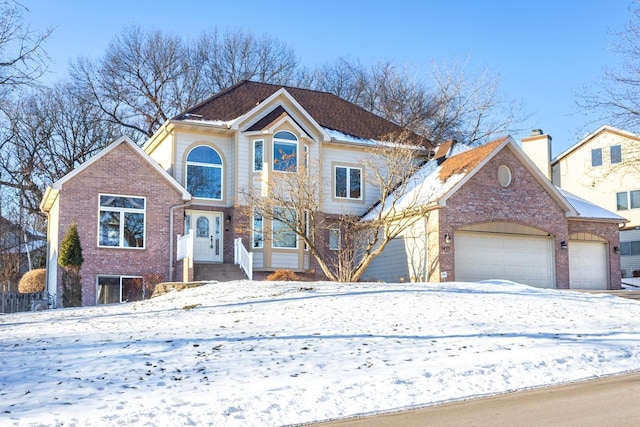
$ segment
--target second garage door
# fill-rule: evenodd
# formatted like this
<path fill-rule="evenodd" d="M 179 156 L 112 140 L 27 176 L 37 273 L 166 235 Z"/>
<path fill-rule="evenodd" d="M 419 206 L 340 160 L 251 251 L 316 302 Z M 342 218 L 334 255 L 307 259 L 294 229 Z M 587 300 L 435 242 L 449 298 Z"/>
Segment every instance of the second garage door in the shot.
<path fill-rule="evenodd" d="M 569 241 L 569 248 L 570 284 L 571 289 L 608 289 L 608 244 L 596 241 Z"/>
<path fill-rule="evenodd" d="M 555 288 L 555 282 L 553 248 L 553 240 L 545 236 L 514 235 L 494 233 L 466 232 L 455 232 L 455 281 L 475 281 L 493 279 L 503 279 L 538 287 L 549 288 Z"/>

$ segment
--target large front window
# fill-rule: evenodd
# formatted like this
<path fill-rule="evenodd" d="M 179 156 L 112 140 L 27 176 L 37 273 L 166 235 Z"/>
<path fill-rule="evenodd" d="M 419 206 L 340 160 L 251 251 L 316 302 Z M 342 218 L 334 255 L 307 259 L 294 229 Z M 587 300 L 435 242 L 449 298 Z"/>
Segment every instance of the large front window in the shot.
<path fill-rule="evenodd" d="M 335 169 L 335 195 L 337 198 L 360 199 L 362 195 L 361 186 L 361 180 L 362 170 L 359 168 L 337 166 Z"/>
<path fill-rule="evenodd" d="M 298 140 L 291 132 L 281 131 L 274 134 L 273 141 L 273 170 L 283 172 L 297 172 L 298 144 Z"/>
<path fill-rule="evenodd" d="M 97 293 L 97 304 L 109 304 L 125 302 L 139 301 L 146 298 L 142 277 L 112 276 L 98 276 Z"/>
<path fill-rule="evenodd" d="M 145 198 L 141 197 L 135 197 L 111 195 L 100 195 L 99 220 L 99 230 L 98 245 L 104 247 L 137 248 L 144 248 L 145 236 Z"/>
<path fill-rule="evenodd" d="M 222 181 L 223 171 L 222 160 L 219 154 L 212 148 L 205 146 L 198 146 L 192 150 L 187 157 L 186 168 L 186 189 L 190 192 L 193 197 L 200 198 L 218 200 L 222 200 Z"/>
<path fill-rule="evenodd" d="M 295 224 L 295 213 L 283 208 L 275 208 L 274 213 L 274 218 L 282 218 L 282 220 L 274 219 L 272 224 L 273 238 L 272 246 L 275 248 L 297 248 L 297 235 L 289 225 Z"/>

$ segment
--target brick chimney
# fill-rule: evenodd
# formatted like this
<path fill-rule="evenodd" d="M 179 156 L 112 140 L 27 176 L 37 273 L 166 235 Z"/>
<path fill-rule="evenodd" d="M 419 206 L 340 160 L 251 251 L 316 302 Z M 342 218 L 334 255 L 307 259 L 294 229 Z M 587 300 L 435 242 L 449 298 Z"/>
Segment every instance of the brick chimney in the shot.
<path fill-rule="evenodd" d="M 541 129 L 535 129 L 531 131 L 530 136 L 522 139 L 522 149 L 539 169 L 547 179 L 551 180 L 551 144 L 552 140 L 551 136 L 544 134 Z"/>

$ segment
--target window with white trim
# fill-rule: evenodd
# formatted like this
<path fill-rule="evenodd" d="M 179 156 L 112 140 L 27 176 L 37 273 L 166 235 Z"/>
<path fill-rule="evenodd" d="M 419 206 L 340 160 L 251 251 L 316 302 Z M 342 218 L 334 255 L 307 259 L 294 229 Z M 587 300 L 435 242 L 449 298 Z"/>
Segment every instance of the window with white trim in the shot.
<path fill-rule="evenodd" d="M 610 146 L 610 163 L 613 164 L 621 163 L 622 162 L 622 158 L 621 145 Z"/>
<path fill-rule="evenodd" d="M 329 237 L 328 241 L 330 250 L 338 250 L 340 249 L 341 241 L 341 234 L 339 229 L 335 228 L 330 228 L 329 231 Z"/>
<path fill-rule="evenodd" d="M 620 243 L 621 253 L 622 256 L 639 255 L 640 255 L 640 241 L 631 241 L 627 242 L 622 242 Z"/>
<path fill-rule="evenodd" d="M 281 172 L 296 172 L 298 164 L 298 138 L 290 132 L 285 131 L 281 131 L 274 134 L 273 139 L 273 170 Z"/>
<path fill-rule="evenodd" d="M 295 212 L 282 208 L 274 208 L 274 217 L 272 227 L 272 248 L 297 248 L 297 235 L 294 230 L 293 231 L 289 224 L 294 224 L 296 219 Z M 283 220 L 279 220 L 274 218 L 283 218 Z"/>
<path fill-rule="evenodd" d="M 223 184 L 222 180 L 223 174 L 223 166 L 221 157 L 217 151 L 210 147 L 206 146 L 199 146 L 192 149 L 187 157 L 186 166 L 186 189 L 193 197 L 207 199 L 218 200 L 222 200 L 223 188 Z"/>
<path fill-rule="evenodd" d="M 358 200 L 362 200 L 362 169 L 360 168 L 341 166 L 335 166 L 334 172 L 335 190 L 335 198 L 342 198 Z"/>
<path fill-rule="evenodd" d="M 144 286 L 142 277 L 132 276 L 114 276 L 100 275 L 97 279 L 97 305 L 137 301 L 147 298 L 146 291 Z"/>
<path fill-rule="evenodd" d="M 596 148 L 591 150 L 591 162 L 593 167 L 602 165 L 602 148 Z"/>
<path fill-rule="evenodd" d="M 134 248 L 145 248 L 145 233 L 146 201 L 144 197 L 99 194 L 99 215 L 98 238 L 98 246 L 103 247 Z"/>
<path fill-rule="evenodd" d="M 264 154 L 264 140 L 254 140 L 253 143 L 253 157 L 254 161 L 253 170 L 255 172 L 259 172 L 263 170 Z"/>
<path fill-rule="evenodd" d="M 633 190 L 635 191 L 623 192 L 619 192 L 616 194 L 617 204 L 617 210 L 637 209 L 640 208 L 640 190 Z"/>
<path fill-rule="evenodd" d="M 263 216 L 257 213 L 254 213 L 253 218 L 252 241 L 252 248 L 263 248 Z"/>

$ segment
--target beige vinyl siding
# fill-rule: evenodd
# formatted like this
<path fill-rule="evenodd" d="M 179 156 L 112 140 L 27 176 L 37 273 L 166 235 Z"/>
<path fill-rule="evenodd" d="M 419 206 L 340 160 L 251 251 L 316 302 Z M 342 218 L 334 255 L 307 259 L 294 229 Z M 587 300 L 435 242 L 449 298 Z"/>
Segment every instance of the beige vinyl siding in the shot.
<path fill-rule="evenodd" d="M 155 161 L 166 171 L 172 176 L 173 156 L 173 142 L 172 144 L 173 138 L 170 134 L 158 145 L 150 155 L 151 158 Z"/>
<path fill-rule="evenodd" d="M 322 148 L 321 152 L 322 160 L 322 182 L 327 184 L 322 186 L 323 194 L 323 210 L 328 213 L 333 214 L 339 214 L 349 210 L 357 214 L 362 214 L 379 199 L 377 192 L 366 183 L 367 170 L 363 166 L 363 159 L 370 155 L 365 152 L 364 148 L 350 147 L 348 146 L 342 147 L 335 144 L 325 144 Z M 335 165 L 358 167 L 363 168 L 361 180 L 362 184 L 362 200 L 358 200 L 338 199 L 334 198 L 335 183 L 334 170 Z"/>
<path fill-rule="evenodd" d="M 618 214 L 630 220 L 629 226 L 640 225 L 640 209 L 617 210 L 616 192 L 640 190 L 640 171 L 634 168 L 615 166 L 612 170 L 610 161 L 611 155 L 611 146 L 622 145 L 622 162 L 630 161 L 630 150 L 636 150 L 632 146 L 640 143 L 636 140 L 628 139 L 618 134 L 605 131 L 576 149 L 557 163 L 554 167 L 561 169 L 554 175 L 559 177 L 562 188 L 610 211 Z M 602 149 L 602 166 L 591 167 L 591 157 L 592 149 Z"/>
<path fill-rule="evenodd" d="M 299 269 L 299 254 L 298 250 L 293 250 L 289 253 L 279 252 L 272 252 L 272 268 L 277 269 L 290 269 L 294 270 Z"/>
<path fill-rule="evenodd" d="M 47 268 L 47 278 L 46 291 L 53 296 L 53 301 L 57 301 L 58 263 L 59 244 L 62 238 L 60 235 L 59 225 L 60 217 L 60 197 L 58 196 L 50 209 L 48 217 L 48 239 Z"/>
<path fill-rule="evenodd" d="M 223 135 L 210 135 L 199 133 L 193 133 L 179 132 L 176 138 L 176 160 L 174 177 L 181 185 L 185 186 L 185 170 L 186 156 L 190 150 L 199 145 L 206 145 L 216 149 L 223 159 L 224 174 L 223 178 L 224 196 L 225 205 L 231 205 L 234 196 L 235 180 L 235 154 L 233 140 L 231 136 Z"/>

